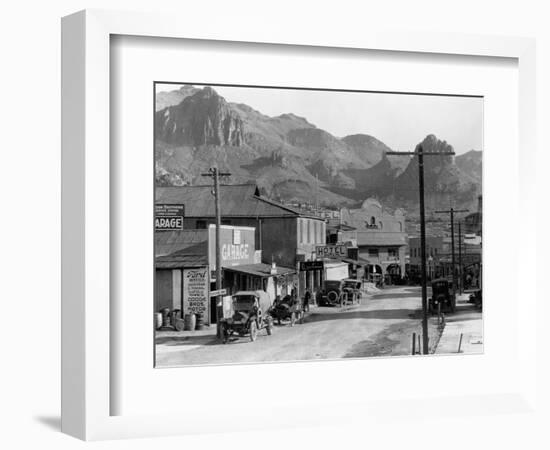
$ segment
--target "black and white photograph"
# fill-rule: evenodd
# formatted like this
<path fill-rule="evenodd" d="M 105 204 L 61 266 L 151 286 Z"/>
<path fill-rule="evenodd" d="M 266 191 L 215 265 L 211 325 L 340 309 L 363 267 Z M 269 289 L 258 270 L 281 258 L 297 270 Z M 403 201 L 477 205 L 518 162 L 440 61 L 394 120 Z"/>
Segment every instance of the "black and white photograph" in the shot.
<path fill-rule="evenodd" d="M 484 97 L 473 95 L 453 95 L 263 86 L 216 85 L 175 80 L 154 83 L 154 258 L 155 286 L 153 304 L 155 349 L 154 364 L 156 368 L 424 355 L 483 354 L 482 174 Z"/>

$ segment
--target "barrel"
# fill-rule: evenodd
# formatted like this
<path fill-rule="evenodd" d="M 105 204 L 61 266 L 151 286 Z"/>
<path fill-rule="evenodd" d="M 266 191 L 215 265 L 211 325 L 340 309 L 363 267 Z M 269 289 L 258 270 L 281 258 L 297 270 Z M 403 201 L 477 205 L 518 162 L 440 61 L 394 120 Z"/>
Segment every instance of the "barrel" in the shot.
<path fill-rule="evenodd" d="M 196 323 L 195 330 L 202 330 L 204 325 L 204 316 L 201 314 L 197 314 L 196 317 Z"/>
<path fill-rule="evenodd" d="M 162 314 L 160 313 L 154 313 L 154 319 L 155 329 L 159 329 L 162 325 Z"/>
<path fill-rule="evenodd" d="M 184 330 L 194 330 L 196 326 L 196 318 L 195 314 L 185 314 L 184 319 Z"/>

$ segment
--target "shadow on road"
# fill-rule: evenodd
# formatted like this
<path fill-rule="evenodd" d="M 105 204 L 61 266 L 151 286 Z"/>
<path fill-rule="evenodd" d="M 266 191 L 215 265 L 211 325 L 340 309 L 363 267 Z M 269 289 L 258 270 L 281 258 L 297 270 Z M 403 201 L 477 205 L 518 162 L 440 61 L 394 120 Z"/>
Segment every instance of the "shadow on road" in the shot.
<path fill-rule="evenodd" d="M 411 292 L 409 293 L 386 293 L 374 294 L 372 298 L 374 300 L 378 300 L 390 298 L 392 299 L 417 298 L 420 296 L 418 292 Z"/>
<path fill-rule="evenodd" d="M 355 319 L 378 319 L 382 320 L 387 319 L 412 319 L 417 318 L 418 312 L 414 309 L 389 309 L 387 310 L 357 311 L 348 311 L 324 313 L 314 313 L 305 317 L 304 322 L 309 323 L 330 320 Z"/>
<path fill-rule="evenodd" d="M 187 345 L 213 345 L 220 342 L 214 336 L 165 336 L 161 337 L 157 337 L 154 342 L 158 345 L 176 346 Z"/>

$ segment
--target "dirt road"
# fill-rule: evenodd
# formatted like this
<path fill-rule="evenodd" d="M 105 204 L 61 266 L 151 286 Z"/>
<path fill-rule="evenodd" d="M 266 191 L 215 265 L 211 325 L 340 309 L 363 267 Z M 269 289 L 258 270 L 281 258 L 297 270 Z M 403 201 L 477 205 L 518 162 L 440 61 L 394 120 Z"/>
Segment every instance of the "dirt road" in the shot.
<path fill-rule="evenodd" d="M 157 366 L 170 366 L 285 361 L 331 359 L 346 357 L 358 357 L 400 355 L 410 354 L 412 332 L 420 333 L 421 304 L 419 287 L 396 287 L 385 289 L 378 294 L 362 300 L 361 305 L 349 306 L 342 308 L 320 307 L 311 309 L 303 324 L 275 326 L 273 336 L 267 336 L 265 330 L 260 333 L 256 341 L 252 342 L 246 337 L 237 338 L 224 345 L 212 337 L 157 339 Z M 435 325 L 431 320 L 431 332 L 435 334 Z"/>

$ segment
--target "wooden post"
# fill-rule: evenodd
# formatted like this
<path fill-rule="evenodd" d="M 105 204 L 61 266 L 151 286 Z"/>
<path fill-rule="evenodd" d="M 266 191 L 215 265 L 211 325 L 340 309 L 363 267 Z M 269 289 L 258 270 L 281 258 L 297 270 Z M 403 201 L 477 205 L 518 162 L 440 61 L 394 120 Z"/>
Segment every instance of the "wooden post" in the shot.
<path fill-rule="evenodd" d="M 461 353 L 461 346 L 463 337 L 463 333 L 462 334 L 461 332 L 459 341 L 458 352 L 456 353 Z"/>
<path fill-rule="evenodd" d="M 412 355 L 415 355 L 416 353 L 416 333 L 413 332 L 412 337 Z"/>

